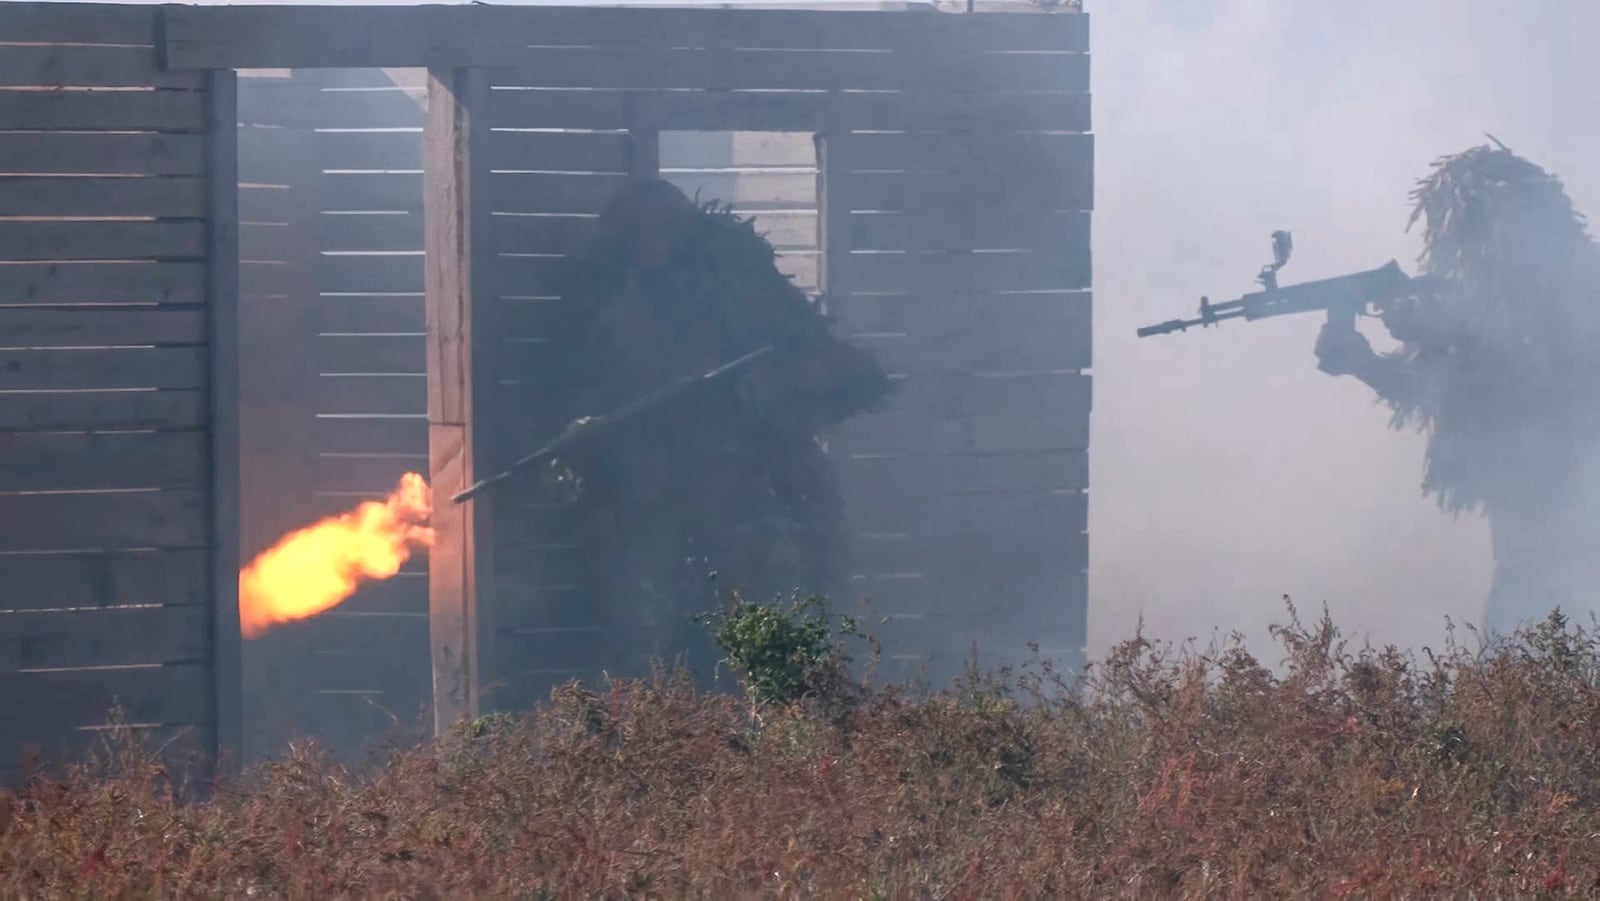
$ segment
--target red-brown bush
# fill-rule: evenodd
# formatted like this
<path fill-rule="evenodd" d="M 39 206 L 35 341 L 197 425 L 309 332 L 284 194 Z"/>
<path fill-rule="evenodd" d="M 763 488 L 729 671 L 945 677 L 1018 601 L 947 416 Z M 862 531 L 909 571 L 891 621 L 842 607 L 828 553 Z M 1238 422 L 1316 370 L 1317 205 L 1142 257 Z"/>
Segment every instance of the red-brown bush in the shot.
<path fill-rule="evenodd" d="M 362 772 L 343 769 L 306 744 L 195 801 L 170 785 L 158 757 L 132 745 L 0 799 L 0 894 L 9 897 L 726 897 L 973 898 L 977 897 L 1530 895 L 1589 894 L 1600 888 L 1600 643 L 1557 618 L 1506 643 L 1471 652 L 1452 643 L 1440 654 L 1345 648 L 1330 622 L 1278 629 L 1287 659 L 1267 667 L 1234 642 L 1206 650 L 1128 641 L 1092 668 L 1079 691 L 1037 670 L 1004 683 L 973 678 L 930 698 L 884 689 L 858 693 L 845 712 L 806 703 L 752 717 L 743 699 L 697 693 L 680 679 L 617 683 L 597 692 L 569 684 L 527 718 L 488 717 L 428 745 L 394 750 Z"/>

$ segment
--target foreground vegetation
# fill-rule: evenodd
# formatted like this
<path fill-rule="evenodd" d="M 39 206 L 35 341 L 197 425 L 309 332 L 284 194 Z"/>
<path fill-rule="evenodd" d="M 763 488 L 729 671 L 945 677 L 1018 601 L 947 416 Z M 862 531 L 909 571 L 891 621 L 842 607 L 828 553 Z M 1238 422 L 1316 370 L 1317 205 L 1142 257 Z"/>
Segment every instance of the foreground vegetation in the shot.
<path fill-rule="evenodd" d="M 528 718 L 486 717 L 429 746 L 395 749 L 360 773 L 337 767 L 310 744 L 195 801 L 156 757 L 122 741 L 110 755 L 65 773 L 38 775 L 23 795 L 0 797 L 0 896 L 428 897 L 731 896 L 894 898 L 1595 893 L 1600 881 L 1600 641 L 1558 617 L 1503 644 L 1419 653 L 1347 647 L 1329 621 L 1277 629 L 1285 658 L 1258 661 L 1235 642 L 1204 649 L 1126 642 L 1070 687 L 1044 667 L 966 681 L 932 697 L 846 680 L 824 621 L 786 608 L 747 606 L 716 630 L 746 679 L 746 696 L 703 695 L 676 678 L 561 689 Z"/>

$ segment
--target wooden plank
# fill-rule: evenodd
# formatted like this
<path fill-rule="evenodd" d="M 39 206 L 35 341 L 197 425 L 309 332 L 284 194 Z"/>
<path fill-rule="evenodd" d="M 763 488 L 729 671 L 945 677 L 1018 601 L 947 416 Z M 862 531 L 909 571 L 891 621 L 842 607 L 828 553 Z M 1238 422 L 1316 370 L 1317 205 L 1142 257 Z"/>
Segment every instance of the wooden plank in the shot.
<path fill-rule="evenodd" d="M 83 175 L 200 175 L 204 170 L 204 137 L 191 134 L 31 132 L 0 132 L 0 175 L 78 174 Z"/>
<path fill-rule="evenodd" d="M 1084 449 L 1021 454 L 888 455 L 875 457 L 857 456 L 835 458 L 841 490 L 852 496 L 876 494 L 903 498 L 926 493 L 969 493 L 973 494 L 1084 489 L 1088 487 L 1088 455 Z"/>
<path fill-rule="evenodd" d="M 121 706 L 125 723 L 180 724 L 208 722 L 210 698 L 210 666 L 194 663 L 155 667 L 68 670 L 49 672 L 0 674 L 0 734 L 15 735 L 59 734 L 76 727 L 107 724 L 110 707 Z"/>
<path fill-rule="evenodd" d="M 936 418 L 970 417 L 982 425 L 990 421 L 1030 415 L 1087 417 L 1090 406 L 1090 376 L 1074 373 L 1023 373 L 1000 375 L 935 374 L 917 375 L 896 380 L 890 408 L 896 411 Z"/>
<path fill-rule="evenodd" d="M 1068 243 L 1052 251 L 1032 251 L 985 253 L 936 252 L 886 253 L 853 253 L 846 260 L 834 262 L 850 271 L 852 291 L 910 293 L 934 291 L 988 293 L 1027 291 L 1070 291 L 1087 289 L 1092 278 L 1090 252 L 1086 241 L 1075 245 Z"/>
<path fill-rule="evenodd" d="M 207 443 L 201 431 L 187 432 L 38 433 L 0 433 L 0 491 L 46 491 L 154 488 L 201 488 L 206 479 Z"/>
<path fill-rule="evenodd" d="M 834 301 L 849 294 L 849 273 L 836 265 L 834 261 L 846 258 L 851 251 L 850 214 L 852 206 L 848 191 L 848 176 L 851 166 L 852 133 L 840 120 L 839 111 L 836 105 L 830 112 L 828 125 L 815 136 L 813 144 L 818 170 L 816 193 L 818 209 L 818 230 L 817 241 L 820 252 L 817 274 L 820 292 L 823 298 L 822 311 L 831 316 L 834 311 Z"/>
<path fill-rule="evenodd" d="M 300 656 L 307 677 L 320 691 L 356 692 L 375 692 L 380 697 L 383 707 L 409 723 L 426 704 L 430 685 L 427 621 L 425 617 L 410 617 L 402 620 L 413 624 L 406 634 L 384 648 L 369 640 L 355 647 L 311 650 Z M 382 733 L 368 737 L 368 741 L 383 738 Z"/>
<path fill-rule="evenodd" d="M 628 135 L 620 133 L 497 131 L 490 132 L 487 144 L 487 164 L 493 171 L 556 172 L 591 172 L 624 174 L 629 171 L 630 151 Z"/>
<path fill-rule="evenodd" d="M 943 621 L 961 629 L 963 644 L 980 634 L 996 635 L 1012 631 L 1027 633 L 1046 626 L 1055 632 L 1080 630 L 1085 617 L 1085 572 L 1044 563 L 1040 565 L 964 571 L 957 573 L 898 573 L 890 576 L 859 576 L 850 582 L 855 593 L 869 602 L 869 627 L 877 627 L 885 616 L 910 624 L 920 621 Z M 916 629 L 875 629 L 885 639 L 898 632 L 903 635 Z"/>
<path fill-rule="evenodd" d="M 157 86 L 196 88 L 203 84 L 203 75 L 193 72 L 171 72 L 160 70 L 154 47 L 148 46 L 125 46 L 29 45 L 9 45 L 0 56 L 0 86 L 124 87 Z"/>
<path fill-rule="evenodd" d="M 545 296 L 553 293 L 562 276 L 566 258 L 557 256 L 502 256 L 496 258 L 493 264 L 499 281 L 507 293 L 523 296 Z"/>
<path fill-rule="evenodd" d="M 829 440 L 832 451 L 841 454 L 961 453 L 1020 452 L 1087 448 L 1089 438 L 1088 401 L 1085 397 L 1082 408 L 1075 414 L 1046 417 L 1026 414 L 986 415 L 979 421 L 955 416 L 928 416 L 916 412 L 898 411 L 856 417 L 830 431 Z"/>
<path fill-rule="evenodd" d="M 909 374 L 951 374 L 1007 372 L 1054 372 L 1088 369 L 1091 363 L 1091 335 L 1087 328 L 1065 332 L 1042 330 L 1027 332 L 1009 332 L 994 326 L 978 334 L 923 338 L 893 334 L 856 335 L 852 340 L 859 346 L 872 352 L 886 370 Z"/>
<path fill-rule="evenodd" d="M 1091 130 L 1091 95 L 1084 93 L 1056 93 L 1028 91 L 1011 93 L 957 93 L 883 92 L 846 93 L 839 97 L 844 124 L 860 131 L 884 130 L 973 132 L 1087 132 Z"/>
<path fill-rule="evenodd" d="M 241 223 L 285 223 L 293 217 L 291 211 L 299 204 L 291 195 L 290 185 L 248 184 L 239 186 Z"/>
<path fill-rule="evenodd" d="M 0 33 L 6 40 L 24 43 L 55 43 L 149 45 L 155 40 L 154 22 L 160 11 L 154 7 L 109 3 L 89 3 L 66 5 L 54 2 L 17 2 L 0 5 Z"/>
<path fill-rule="evenodd" d="M 0 391 L 43 389 L 168 388 L 175 389 L 196 389 L 206 385 L 204 348 L 187 347 L 158 347 L 154 348 L 113 348 L 0 350 Z"/>
<path fill-rule="evenodd" d="M 421 251 L 423 247 L 423 214 L 410 212 L 398 214 L 322 213 L 315 218 L 318 247 L 327 252 L 378 252 Z"/>
<path fill-rule="evenodd" d="M 203 606 L 176 606 L 51 612 L 0 613 L 0 674 L 21 669 L 193 662 L 206 660 L 210 654 L 209 613 Z"/>
<path fill-rule="evenodd" d="M 1075 335 L 1089 328 L 1092 314 L 1092 295 L 1088 291 L 1001 295 L 942 294 L 904 295 L 857 295 L 831 309 L 840 330 L 851 334 L 888 333 L 923 339 L 957 339 L 963 336 L 1008 335 L 1026 331 L 1037 331 L 1062 336 Z"/>
<path fill-rule="evenodd" d="M 205 224 L 198 221 L 0 221 L 0 260 L 28 261 L 119 260 L 144 259 L 182 260 L 195 259 L 204 256 Z"/>
<path fill-rule="evenodd" d="M 308 168 L 316 172 L 316 157 L 308 152 L 304 146 L 312 135 L 307 129 L 245 126 L 240 128 L 238 137 L 239 153 L 238 164 L 244 181 L 248 184 L 290 185 L 303 181 Z"/>
<path fill-rule="evenodd" d="M 774 262 L 777 269 L 782 273 L 790 277 L 797 286 L 809 291 L 817 290 L 820 285 L 820 255 L 811 251 L 779 251 L 775 256 Z"/>
<path fill-rule="evenodd" d="M 322 176 L 318 191 L 323 211 L 358 211 L 391 210 L 421 214 L 423 209 L 421 172 L 413 173 L 361 173 L 357 174 L 327 173 Z"/>
<path fill-rule="evenodd" d="M 1087 18 L 1078 14 L 993 13 L 967 18 L 926 12 L 535 7 L 329 7 L 293 9 L 181 7 L 166 11 L 165 60 L 174 69 L 224 68 L 427 67 L 473 64 L 487 66 L 515 63 L 529 55 L 529 46 L 694 47 L 801 49 L 901 49 L 929 52 L 946 49 L 1085 51 L 1088 38 Z"/>
<path fill-rule="evenodd" d="M 915 213 L 860 213 L 851 216 L 852 245 L 856 250 L 937 251 L 970 250 L 1055 250 L 1065 247 L 1089 248 L 1090 244 L 1090 213 L 1086 211 L 1054 211 L 1006 216 L 1004 207 L 989 215 L 965 215 L 961 208 L 946 207 L 920 210 Z"/>
<path fill-rule="evenodd" d="M 202 394 L 196 390 L 134 390 L 74 391 L 52 391 L 0 393 L 0 430 L 155 429 L 191 429 L 203 426 L 208 419 Z"/>
<path fill-rule="evenodd" d="M 1001 174 L 974 182 L 961 175 L 898 173 L 853 173 L 849 178 L 855 212 L 898 212 L 934 220 L 971 217 L 985 228 L 1005 228 L 1002 215 L 1008 212 L 1024 221 L 1037 221 L 1041 215 L 1060 210 L 1091 210 L 1094 204 L 1092 170 L 1069 173 L 1059 181 L 1030 176 L 1025 172 Z"/>
<path fill-rule="evenodd" d="M 404 255 L 322 255 L 316 259 L 316 286 L 321 292 L 336 293 L 415 293 L 421 290 L 424 283 L 424 256 L 420 253 Z"/>
<path fill-rule="evenodd" d="M 420 454 L 404 456 L 332 456 L 324 454 L 317 457 L 315 490 L 321 492 L 349 493 L 354 492 L 382 494 L 391 491 L 404 474 L 411 473 L 425 474 L 428 468 L 428 459 L 425 447 Z"/>
<path fill-rule="evenodd" d="M 0 551 L 70 550 L 83 549 L 191 548 L 204 546 L 210 538 L 208 493 L 192 490 L 158 492 L 0 495 Z"/>
<path fill-rule="evenodd" d="M 498 317 L 501 324 L 502 334 L 508 338 L 535 338 L 547 336 L 556 326 L 563 314 L 563 308 L 560 302 L 552 299 L 516 299 L 502 298 L 499 303 Z"/>
<path fill-rule="evenodd" d="M 284 639 L 300 649 L 341 652 L 357 649 L 379 649 L 389 645 L 394 652 L 402 644 L 414 650 L 413 658 L 422 664 L 419 687 L 425 690 L 428 684 L 428 622 L 426 612 L 405 614 L 389 613 L 356 613 L 342 606 L 316 617 L 280 627 L 277 631 Z M 310 684 L 325 688 L 348 688 L 356 686 L 327 685 L 318 673 L 308 673 Z M 381 689 L 383 685 L 371 685 Z"/>
<path fill-rule="evenodd" d="M 473 389 L 495 384 L 495 298 L 489 168 L 489 82 L 485 71 L 472 69 L 436 69 L 429 72 L 428 139 L 425 149 L 425 192 L 430 213 L 426 237 L 426 354 L 430 484 L 433 490 L 433 526 L 438 537 L 429 554 L 429 616 L 433 669 L 434 732 L 441 735 L 461 719 L 478 715 L 482 687 L 492 680 L 493 636 L 492 497 L 481 497 L 461 506 L 450 499 L 482 475 L 482 460 L 495 458 L 488 429 L 478 428 L 478 413 L 488 398 Z"/>
<path fill-rule="evenodd" d="M 858 151 L 852 162 L 854 171 L 905 171 L 939 173 L 963 173 L 976 167 L 993 174 L 1020 172 L 1028 176 L 1061 173 L 1080 173 L 1092 166 L 1094 143 L 1093 134 L 1057 134 L 1005 132 L 904 132 L 884 131 L 855 134 Z"/>
<path fill-rule="evenodd" d="M 422 168 L 422 137 L 420 123 L 415 131 L 314 131 L 317 156 L 326 169 L 418 170 Z"/>
<path fill-rule="evenodd" d="M 312 83 L 303 85 L 296 82 L 252 85 L 240 95 L 244 120 L 299 128 L 366 128 L 419 127 L 423 121 L 422 92 L 392 85 L 379 89 L 352 89 L 316 84 L 314 78 L 327 73 L 314 70 L 301 70 L 313 77 Z"/>
<path fill-rule="evenodd" d="M 157 553 L 0 555 L 0 610 L 41 610 L 55 608 L 87 608 L 138 605 L 206 605 L 210 599 L 208 552 L 198 550 Z"/>
<path fill-rule="evenodd" d="M 315 364 L 320 374 L 370 374 L 425 373 L 427 369 L 427 358 L 423 333 L 411 335 L 319 336 L 315 342 Z"/>
<path fill-rule="evenodd" d="M 0 264 L 0 304 L 150 303 L 183 304 L 200 303 L 203 299 L 203 267 L 196 263 L 175 263 L 118 262 L 114 263 L 40 263 Z"/>
<path fill-rule="evenodd" d="M 231 68 L 206 73 L 208 93 L 206 153 L 208 240 L 206 280 L 210 331 L 207 379 L 211 403 L 209 520 L 211 528 L 212 606 L 210 619 L 211 667 L 210 719 L 213 724 L 213 748 L 236 761 L 243 748 L 243 695 L 238 579 L 242 562 L 241 541 L 240 335 L 239 168 L 237 76 Z"/>
<path fill-rule="evenodd" d="M 886 656 L 920 652 L 964 664 L 977 644 L 980 666 L 993 667 L 1004 660 L 1016 664 L 1034 658 L 1029 644 L 1038 646 L 1039 655 L 1061 664 L 1060 651 L 1082 647 L 1086 633 L 1086 596 L 1081 575 L 1046 571 L 1015 573 L 992 579 L 968 578 L 949 582 L 905 579 L 858 586 L 860 594 L 869 596 L 871 613 L 863 629 L 879 638 Z"/>
<path fill-rule="evenodd" d="M 197 218 L 203 214 L 203 184 L 200 178 L 174 177 L 71 178 L 67 177 L 0 177 L 0 216 L 35 217 L 134 217 Z M 0 91 L 0 106 L 4 106 L 4 93 Z M 0 122 L 7 121 L 0 108 Z"/>
<path fill-rule="evenodd" d="M 614 648 L 609 631 L 598 627 L 545 627 L 504 630 L 496 636 L 506 660 L 520 662 L 511 672 L 527 675 L 538 673 L 563 673 L 582 674 L 597 670 L 603 665 L 608 649 Z"/>
<path fill-rule="evenodd" d="M 595 129 L 619 129 L 630 106 L 646 105 L 653 120 L 670 129 L 726 131 L 818 131 L 834 125 L 863 131 L 1036 132 L 1088 132 L 1091 124 L 1091 95 L 1084 93 L 1022 89 L 996 93 L 847 92 L 832 96 L 823 92 L 725 91 L 530 90 L 509 86 L 492 92 L 496 127 Z"/>
<path fill-rule="evenodd" d="M 813 211 L 760 211 L 745 215 L 754 221 L 756 231 L 761 234 L 778 250 L 814 250 L 819 247 L 820 224 L 818 214 Z"/>
<path fill-rule="evenodd" d="M 316 312 L 316 328 L 319 333 L 332 334 L 421 334 L 425 328 L 423 303 L 420 297 L 327 297 L 320 300 Z"/>
<path fill-rule="evenodd" d="M 954 535 L 1036 529 L 1044 531 L 1083 532 L 1087 525 L 1087 496 L 1080 492 L 1064 491 L 1050 493 L 962 495 L 915 494 L 907 496 L 859 495 L 845 497 L 845 519 L 851 531 L 868 533 L 901 532 L 919 535 Z"/>
<path fill-rule="evenodd" d="M 181 344 L 200 344 L 205 340 L 203 311 L 196 309 L 117 308 L 0 307 L 0 343 L 26 347 L 78 347 L 112 345 Z"/>
<path fill-rule="evenodd" d="M 388 613 L 426 616 L 428 605 L 428 577 L 426 571 L 417 573 L 402 573 L 391 578 L 366 584 L 340 606 L 339 611 L 355 614 L 368 613 Z M 415 654 L 425 668 L 430 666 L 426 626 L 422 630 L 422 646 Z M 424 674 L 424 689 L 428 680 Z"/>
<path fill-rule="evenodd" d="M 251 266 L 243 288 L 246 293 L 255 294 L 267 293 L 263 290 L 269 283 L 280 283 L 286 275 L 282 273 L 267 275 L 262 267 L 271 264 L 304 268 L 308 259 L 299 259 L 295 249 L 305 243 L 301 228 L 291 228 L 290 222 L 259 223 L 251 222 L 240 225 L 240 259 Z"/>
<path fill-rule="evenodd" d="M 490 95 L 490 115 L 495 128 L 526 128 L 616 130 L 625 129 L 630 105 L 629 93 L 619 91 L 579 90 L 529 90 L 496 85 Z M 497 69 L 490 72 L 492 78 L 504 71 Z M 686 123 L 680 127 L 695 127 Z"/>
<path fill-rule="evenodd" d="M 1071 572 L 1086 571 L 1088 564 L 1088 534 L 1069 528 L 1052 530 L 1029 530 L 1007 529 L 984 533 L 967 533 L 954 538 L 903 533 L 887 534 L 856 534 L 851 536 L 851 567 L 854 574 L 890 577 L 917 574 L 933 579 L 957 574 L 1005 572 L 1013 569 L 1032 571 L 1051 569 Z"/>
<path fill-rule="evenodd" d="M 427 432 L 425 419 L 419 416 L 412 418 L 320 418 L 316 421 L 315 432 L 316 448 L 324 453 L 387 454 L 427 454 Z"/>
<path fill-rule="evenodd" d="M 933 53 L 922 47 L 912 52 L 877 51 L 716 49 L 545 47 L 532 52 L 514 66 L 493 75 L 497 86 L 652 90 L 873 91 L 982 92 L 1027 90 L 1086 91 L 1089 79 L 1088 55 L 1080 53 L 1011 53 L 945 48 Z"/>
<path fill-rule="evenodd" d="M 123 91 L 49 91 L 0 91 L 0 121 L 12 130 L 103 130 L 122 129 L 156 131 L 199 131 L 203 123 L 203 92 L 175 90 Z"/>
<path fill-rule="evenodd" d="M 493 244 L 496 253 L 566 254 L 573 251 L 593 233 L 596 217 L 588 215 L 545 214 L 541 215 L 495 215 L 491 221 Z"/>
<path fill-rule="evenodd" d="M 493 212 L 596 214 L 626 185 L 626 175 L 494 173 L 489 176 Z"/>
<path fill-rule="evenodd" d="M 856 344 L 872 351 L 889 371 L 909 373 L 1016 372 L 1079 370 L 1092 366 L 1092 336 L 1089 295 L 1083 294 L 1045 294 L 982 298 L 966 297 L 857 296 L 848 299 L 835 313 Z"/>
<path fill-rule="evenodd" d="M 385 415 L 423 415 L 426 411 L 426 380 L 418 375 L 343 376 L 324 377 L 320 382 L 318 413 L 344 415 L 352 414 Z"/>
<path fill-rule="evenodd" d="M 670 171 L 663 173 L 663 178 L 692 198 L 697 197 L 702 201 L 719 200 L 733 205 L 735 209 L 754 212 L 774 208 L 789 210 L 815 208 L 819 177 L 815 171 L 719 172 L 701 171 Z"/>

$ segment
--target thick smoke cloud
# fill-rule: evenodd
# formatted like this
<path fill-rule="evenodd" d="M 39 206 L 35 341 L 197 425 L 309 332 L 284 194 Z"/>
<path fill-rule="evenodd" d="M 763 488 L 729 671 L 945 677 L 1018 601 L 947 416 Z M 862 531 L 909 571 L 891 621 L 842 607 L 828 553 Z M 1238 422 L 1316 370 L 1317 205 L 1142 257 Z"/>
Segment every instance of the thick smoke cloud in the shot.
<path fill-rule="evenodd" d="M 1389 430 L 1387 413 L 1355 379 L 1332 379 L 1316 371 L 1311 349 L 1322 318 L 1303 316 L 1136 340 L 1136 326 L 1191 313 L 1202 292 L 1217 300 L 1250 290 L 1277 227 L 1294 231 L 1297 256 L 1283 275 L 1285 284 L 1372 267 L 1394 258 L 1414 272 L 1418 236 L 1406 234 L 1407 192 L 1435 157 L 1483 142 L 1486 131 L 1563 178 L 1580 209 L 1600 216 L 1600 5 L 1572 0 L 1511 5 L 1475 0 L 1288 2 L 1281 0 L 1091 0 L 1097 145 L 1095 417 L 1092 455 L 1090 654 L 1131 635 L 1141 615 L 1149 636 L 1173 640 L 1238 630 L 1259 647 L 1271 622 L 1282 621 L 1284 593 L 1313 616 L 1325 601 L 1338 623 L 1382 643 L 1438 646 L 1446 617 L 1476 622 L 1491 571 L 1486 529 L 1477 516 L 1453 520 L 1420 495 L 1423 437 Z"/>

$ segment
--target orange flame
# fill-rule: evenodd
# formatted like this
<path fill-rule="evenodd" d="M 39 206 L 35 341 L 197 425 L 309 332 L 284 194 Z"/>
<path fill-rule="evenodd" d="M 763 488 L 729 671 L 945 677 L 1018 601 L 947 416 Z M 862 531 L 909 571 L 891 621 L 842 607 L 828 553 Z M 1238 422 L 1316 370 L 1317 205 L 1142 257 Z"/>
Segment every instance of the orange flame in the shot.
<path fill-rule="evenodd" d="M 258 557 L 240 573 L 239 606 L 242 636 L 255 639 L 277 625 L 318 615 L 345 601 L 363 582 L 394 577 L 416 548 L 433 546 L 434 530 L 426 525 L 432 512 L 429 487 L 420 474 L 406 473 L 386 501 L 366 501 L 354 510 L 290 533 Z"/>

